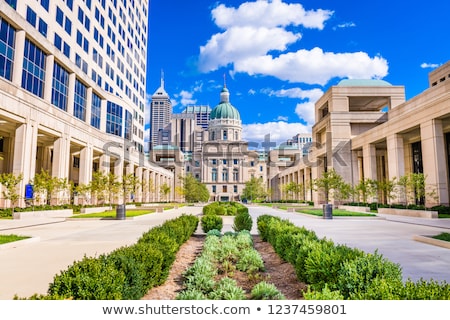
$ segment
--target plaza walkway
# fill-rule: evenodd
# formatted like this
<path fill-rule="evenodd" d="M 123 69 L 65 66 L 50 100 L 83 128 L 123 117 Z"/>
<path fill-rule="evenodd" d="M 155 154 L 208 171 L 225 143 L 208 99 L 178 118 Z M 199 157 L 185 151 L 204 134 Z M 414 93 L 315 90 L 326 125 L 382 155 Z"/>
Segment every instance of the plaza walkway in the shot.
<path fill-rule="evenodd" d="M 125 220 L 115 220 L 67 219 L 59 218 L 49 219 L 45 218 L 20 220 L 0 220 L 0 234 L 16 234 L 34 237 L 21 244 L 0 245 L 0 299 L 5 300 L 13 299 L 14 295 L 25 298 L 37 293 L 45 294 L 54 276 L 85 256 L 97 256 L 111 251 L 119 247 L 134 244 L 143 233 L 167 220 L 186 214 L 200 215 L 202 208 L 197 206 L 192 207 L 188 206 Z M 257 234 L 256 220 L 259 215 L 268 214 L 288 219 L 295 224 L 315 231 L 319 237 L 326 237 L 336 242 L 359 248 L 371 253 L 377 250 L 386 257 L 402 266 L 404 278 L 444 280 L 450 283 L 450 250 L 418 242 L 413 240 L 413 235 L 432 235 L 444 232 L 450 232 L 450 220 L 389 217 L 365 218 L 336 218 L 329 220 L 265 207 L 249 206 L 254 223 L 252 233 Z M 232 230 L 233 217 L 224 217 L 224 231 Z M 201 232 L 200 225 L 197 232 Z"/>

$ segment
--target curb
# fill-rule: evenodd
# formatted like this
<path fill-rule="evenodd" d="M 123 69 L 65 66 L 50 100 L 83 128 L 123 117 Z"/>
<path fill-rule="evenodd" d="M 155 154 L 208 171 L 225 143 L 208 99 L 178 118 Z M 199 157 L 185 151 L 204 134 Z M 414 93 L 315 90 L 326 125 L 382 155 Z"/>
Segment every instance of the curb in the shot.
<path fill-rule="evenodd" d="M 417 236 L 413 236 L 413 240 L 424 243 L 441 247 L 445 248 L 450 249 L 450 242 L 431 238 L 431 236 L 425 236 L 415 235 Z"/>
<path fill-rule="evenodd" d="M 3 244 L 0 245 L 0 250 L 4 250 L 14 248 L 21 247 L 27 245 L 31 243 L 38 242 L 41 240 L 40 237 L 31 237 L 33 238 L 29 238 L 12 242 L 7 243 Z"/>

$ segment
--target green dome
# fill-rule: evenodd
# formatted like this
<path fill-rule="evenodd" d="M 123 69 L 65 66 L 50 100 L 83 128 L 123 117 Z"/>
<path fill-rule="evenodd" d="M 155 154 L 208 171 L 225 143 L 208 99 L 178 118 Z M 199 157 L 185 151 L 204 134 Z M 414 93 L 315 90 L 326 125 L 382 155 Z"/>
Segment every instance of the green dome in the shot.
<path fill-rule="evenodd" d="M 238 110 L 228 102 L 221 102 L 212 110 L 210 114 L 210 118 L 211 120 L 216 119 L 229 119 L 240 120 L 240 115 Z"/>
<path fill-rule="evenodd" d="M 230 96 L 228 89 L 224 86 L 220 94 L 220 103 L 211 111 L 210 116 L 210 120 L 219 119 L 227 119 L 240 120 L 240 115 L 238 110 L 230 103 L 229 98 L 229 94 Z"/>

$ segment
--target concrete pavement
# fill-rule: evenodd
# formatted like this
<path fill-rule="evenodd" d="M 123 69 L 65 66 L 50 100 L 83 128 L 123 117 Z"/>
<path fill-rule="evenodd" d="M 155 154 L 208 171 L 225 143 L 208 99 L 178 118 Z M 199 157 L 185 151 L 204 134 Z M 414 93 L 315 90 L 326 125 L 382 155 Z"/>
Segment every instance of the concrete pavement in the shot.
<path fill-rule="evenodd" d="M 36 293 L 45 294 L 54 276 L 64 270 L 75 261 L 82 259 L 84 255 L 95 256 L 109 252 L 119 247 L 133 244 L 145 232 L 169 219 L 185 214 L 200 215 L 201 207 L 186 207 L 124 220 L 81 220 L 56 218 L 52 219 L 42 218 L 31 220 L 0 220 L 0 234 L 14 234 L 32 236 L 34 240 L 20 244 L 0 247 L 0 299 L 5 300 L 13 299 L 14 295 L 24 298 Z M 336 218 L 328 220 L 266 207 L 249 206 L 254 223 L 252 233 L 257 234 L 256 220 L 259 215 L 268 214 L 288 219 L 296 225 L 305 227 L 316 232 L 319 237 L 325 237 L 339 243 L 371 252 L 376 250 L 391 261 L 398 263 L 402 266 L 404 278 L 418 279 L 423 278 L 450 282 L 450 250 L 414 241 L 413 235 L 433 235 L 443 232 L 450 232 L 450 219 L 431 219 L 396 217 L 358 218 Z M 224 217 L 224 231 L 232 230 L 233 217 Z M 200 225 L 197 232 L 201 232 Z"/>

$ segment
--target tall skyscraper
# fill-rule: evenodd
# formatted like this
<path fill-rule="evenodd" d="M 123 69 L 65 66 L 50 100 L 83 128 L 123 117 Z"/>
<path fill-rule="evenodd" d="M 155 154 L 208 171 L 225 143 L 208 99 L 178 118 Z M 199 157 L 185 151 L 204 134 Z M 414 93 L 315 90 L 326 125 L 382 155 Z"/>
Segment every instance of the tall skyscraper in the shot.
<path fill-rule="evenodd" d="M 161 77 L 161 82 L 160 86 L 151 97 L 150 112 L 150 134 L 149 149 L 152 150 L 158 143 L 159 131 L 164 129 L 170 122 L 172 114 L 172 106 L 170 98 L 164 88 L 164 80 L 162 75 Z"/>
<path fill-rule="evenodd" d="M 146 77 L 148 0 L 8 0 L 0 2 L 0 134 L 2 140 L 0 154 L 0 172 L 23 173 L 21 192 L 26 184 L 33 180 L 34 174 L 47 169 L 53 176 L 66 179 L 77 184 L 88 184 L 92 178 L 92 172 L 97 170 L 114 171 L 117 176 L 153 166 L 144 160 L 144 114 L 146 95 Z M 163 175 L 171 174 L 160 168 Z"/>

